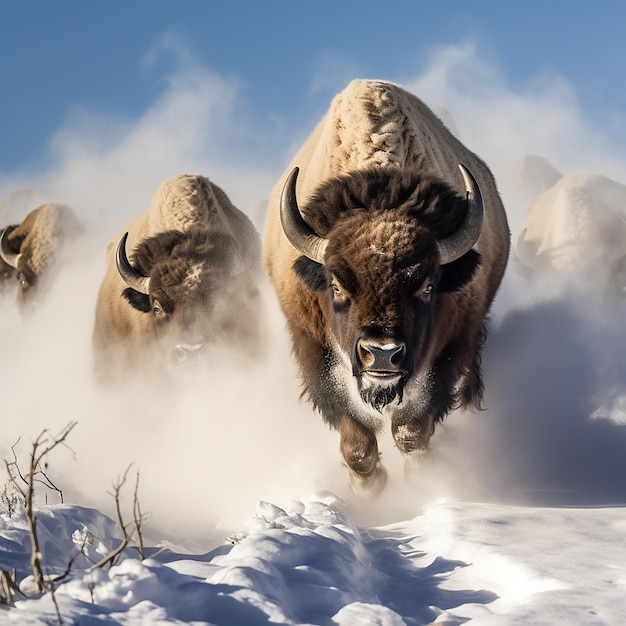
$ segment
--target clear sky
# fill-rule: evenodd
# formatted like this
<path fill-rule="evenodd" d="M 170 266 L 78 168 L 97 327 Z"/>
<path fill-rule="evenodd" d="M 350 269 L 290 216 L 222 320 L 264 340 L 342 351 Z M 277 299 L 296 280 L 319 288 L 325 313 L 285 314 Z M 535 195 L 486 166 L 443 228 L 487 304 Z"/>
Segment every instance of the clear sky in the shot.
<path fill-rule="evenodd" d="M 351 78 L 382 78 L 400 82 L 419 73 L 440 48 L 471 42 L 512 90 L 522 90 L 542 76 L 557 76 L 571 86 L 582 111 L 599 129 L 608 124 L 618 132 L 624 132 L 623 117 L 626 106 L 626 38 L 623 33 L 626 9 L 617 2 L 526 1 L 513 3 L 498 1 L 459 2 L 447 0 L 426 3 L 415 0 L 381 2 L 328 0 L 310 2 L 214 0 L 133 0 L 81 1 L 22 0 L 0 4 L 0 172 L 7 174 L 42 162 L 54 134 L 80 111 L 133 122 L 163 93 L 168 79 L 181 63 L 195 62 L 237 87 L 241 100 L 257 124 L 270 126 L 280 119 L 289 127 L 310 121 Z"/>

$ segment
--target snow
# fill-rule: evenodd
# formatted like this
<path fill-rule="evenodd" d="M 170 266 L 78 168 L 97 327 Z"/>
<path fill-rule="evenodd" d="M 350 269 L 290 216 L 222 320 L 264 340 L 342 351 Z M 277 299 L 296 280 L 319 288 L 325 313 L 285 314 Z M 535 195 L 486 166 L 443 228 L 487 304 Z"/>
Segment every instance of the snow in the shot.
<path fill-rule="evenodd" d="M 77 129 L 64 128 L 55 142 L 64 159 L 36 180 L 91 216 L 88 230 L 98 233 L 82 242 L 38 310 L 24 317 L 5 293 L 0 299 L 4 334 L 0 374 L 3 422 L 0 460 L 17 459 L 24 470 L 32 442 L 45 428 L 53 435 L 75 420 L 69 439 L 46 457 L 46 473 L 63 492 L 63 504 L 56 491 L 36 486 L 36 518 L 43 569 L 55 592 L 37 593 L 33 576 L 29 530 L 19 496 L 0 481 L 0 569 L 16 576 L 13 607 L 0 606 L 0 624 L 102 624 L 209 624 L 224 625 L 309 624 L 339 626 L 554 624 L 621 624 L 626 613 L 626 339 L 623 330 L 626 301 L 607 295 L 599 282 L 563 281 L 558 273 L 528 277 L 512 259 L 493 309 L 484 358 L 485 410 L 475 414 L 456 412 L 437 428 L 429 455 L 407 466 L 385 432 L 380 447 L 389 478 L 383 494 L 371 501 L 354 496 L 348 486 L 335 435 L 301 399 L 283 322 L 268 286 L 262 289 L 267 311 L 265 353 L 261 361 L 241 363 L 231 355 L 215 355 L 220 366 L 186 374 L 184 379 L 143 380 L 131 376 L 114 389 L 98 389 L 91 377 L 91 331 L 104 245 L 123 223 L 122 215 L 143 206 L 160 180 L 171 174 L 171 163 L 158 155 L 181 154 L 179 171 L 206 171 L 221 186 L 255 202 L 276 177 L 253 170 L 242 186 L 240 173 L 222 164 L 225 147 L 218 141 L 217 156 L 201 163 L 186 155 L 203 155 L 202 137 L 229 136 L 224 112 L 236 97 L 213 76 L 214 90 L 199 76 L 202 88 L 168 92 L 116 145 L 114 137 L 93 151 Z M 435 68 L 416 83 L 414 91 L 441 94 L 465 140 L 495 169 L 516 240 L 531 200 L 571 173 L 574 156 L 605 165 L 590 175 L 600 188 L 624 166 L 597 143 L 573 108 L 535 94 L 528 107 L 522 96 L 491 88 L 486 106 L 474 92 L 460 98 L 451 79 L 443 85 Z M 128 469 L 129 480 L 121 491 L 120 507 L 125 524 L 132 528 L 133 481 L 139 473 L 138 498 L 148 517 L 143 528 L 144 560 L 139 557 L 136 533 L 115 564 L 96 567 L 123 540 L 111 488 Z M 198 102 L 198 112 L 181 117 L 181 101 Z M 556 155 L 560 143 L 567 156 L 553 165 L 539 154 Z M 156 137 L 159 150 L 144 150 Z M 523 144 L 529 157 L 513 154 Z M 175 130 L 177 144 L 162 128 Z"/>
<path fill-rule="evenodd" d="M 14 436 L 37 437 L 37 427 L 60 428 L 68 417 L 80 414 L 89 427 L 80 434 L 81 419 L 63 447 L 50 452 L 45 471 L 70 494 L 71 503 L 55 504 L 59 494 L 39 485 L 36 517 L 44 574 L 53 584 L 53 592 L 37 593 L 30 563 L 30 535 L 21 500 L 13 490 L 5 491 L 0 519 L 0 569 L 15 570 L 20 592 L 13 592 L 14 607 L 0 607 L 0 619 L 17 624 L 87 624 L 304 624 L 406 626 L 422 624 L 618 624 L 626 609 L 626 516 L 624 407 L 626 399 L 622 301 L 603 297 L 597 286 L 582 285 L 582 293 L 554 280 L 535 281 L 519 274 L 511 264 L 495 311 L 484 359 L 487 410 L 479 414 L 455 413 L 436 431 L 430 455 L 405 467 L 387 432 L 382 441 L 382 457 L 391 477 L 381 497 L 371 502 L 351 494 L 335 438 L 297 397 L 297 380 L 276 380 L 290 368 L 287 340 L 268 291 L 270 361 L 189 375 L 161 396 L 138 380 L 102 395 L 88 386 L 89 374 L 82 364 L 50 370 L 42 358 L 30 364 L 30 378 L 46 373 L 38 394 L 24 394 L 19 359 L 1 369 L 5 407 L 24 419 L 6 426 L 5 459 L 24 463 L 30 443 Z M 123 539 L 110 494 L 123 458 L 142 471 L 137 495 L 143 510 L 152 513 L 144 526 L 145 558 L 140 559 L 136 535 L 115 564 L 96 567 Z M 67 348 L 65 333 L 36 333 L 39 312 L 24 320 L 3 300 L 7 323 L 31 332 L 25 354 Z M 81 393 L 63 395 L 68 368 Z M 128 491 L 120 502 L 126 526 L 131 518 Z M 87 340 L 73 348 L 71 363 L 88 349 Z M 18 333 L 7 336 L 7 347 L 26 339 Z M 65 323 L 87 330 L 76 316 Z M 595 298 L 593 308 L 581 293 Z"/>
<path fill-rule="evenodd" d="M 428 624 L 580 623 L 591 624 L 622 623 L 626 578 L 626 522 L 621 508 L 542 508 L 454 502 L 435 502 L 412 520 L 366 529 L 353 522 L 345 503 L 330 494 L 318 494 L 283 509 L 260 501 L 243 534 L 203 554 L 186 554 L 170 549 L 140 560 L 130 550 L 121 562 L 109 568 L 91 569 L 92 562 L 116 546 L 115 523 L 96 510 L 73 505 L 51 505 L 40 512 L 46 569 L 50 575 L 65 572 L 68 556 L 75 556 L 70 579 L 58 584 L 54 594 L 64 623 L 259 624 L 377 624 L 386 626 Z M 28 534 L 22 514 L 3 520 L 0 549 L 3 567 L 16 567 L 24 589 L 28 586 Z M 5 610 L 9 623 L 57 623 L 50 593 L 36 599 L 16 599 L 14 608 Z M 87 532 L 91 543 L 82 541 Z"/>

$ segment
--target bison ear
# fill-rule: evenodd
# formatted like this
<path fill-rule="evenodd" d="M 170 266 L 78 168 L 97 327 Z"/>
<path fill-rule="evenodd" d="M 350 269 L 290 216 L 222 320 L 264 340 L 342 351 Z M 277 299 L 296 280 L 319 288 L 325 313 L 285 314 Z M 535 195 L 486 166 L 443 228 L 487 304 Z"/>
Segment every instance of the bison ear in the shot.
<path fill-rule="evenodd" d="M 442 272 L 441 278 L 439 284 L 440 291 L 447 292 L 453 292 L 459 290 L 472 280 L 481 261 L 481 254 L 472 249 L 457 260 L 441 266 Z"/>
<path fill-rule="evenodd" d="M 331 279 L 330 275 L 324 266 L 304 256 L 300 256 L 294 263 L 293 268 L 298 277 L 304 282 L 309 289 L 320 292 L 329 289 L 331 283 Z"/>
<path fill-rule="evenodd" d="M 129 287 L 124 290 L 122 294 L 132 307 L 142 312 L 146 313 L 151 311 L 150 297 Z"/>

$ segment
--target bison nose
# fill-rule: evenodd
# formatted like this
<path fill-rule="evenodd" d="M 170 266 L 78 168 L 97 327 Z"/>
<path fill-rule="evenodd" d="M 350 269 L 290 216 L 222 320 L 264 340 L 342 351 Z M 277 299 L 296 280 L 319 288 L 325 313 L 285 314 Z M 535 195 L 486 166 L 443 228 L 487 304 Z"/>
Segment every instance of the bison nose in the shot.
<path fill-rule="evenodd" d="M 174 350 L 174 354 L 175 360 L 179 363 L 184 363 L 196 356 L 202 352 L 207 345 L 203 343 L 189 344 L 181 344 L 183 343 L 175 345 Z"/>
<path fill-rule="evenodd" d="M 397 372 L 401 370 L 405 358 L 406 348 L 404 342 L 396 343 L 397 342 L 382 344 L 359 340 L 357 346 L 357 353 L 363 369 L 370 372 Z"/>

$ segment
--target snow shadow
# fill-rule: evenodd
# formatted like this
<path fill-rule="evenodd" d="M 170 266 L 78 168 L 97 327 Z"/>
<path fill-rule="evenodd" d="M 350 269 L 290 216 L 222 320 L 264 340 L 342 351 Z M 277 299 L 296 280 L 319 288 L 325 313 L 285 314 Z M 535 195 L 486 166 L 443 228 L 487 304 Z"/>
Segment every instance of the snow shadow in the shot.
<path fill-rule="evenodd" d="M 453 572 L 472 566 L 462 561 L 435 557 L 414 546 L 415 531 L 399 526 L 386 530 L 365 531 L 353 525 L 341 510 L 341 504 L 332 498 L 332 503 L 295 503 L 291 514 L 268 503 L 260 503 L 249 532 L 205 554 L 192 554 L 146 548 L 146 560 L 127 558 L 110 567 L 92 567 L 120 543 L 120 532 L 113 521 L 93 509 L 60 505 L 46 508 L 39 518 L 43 558 L 48 573 L 66 575 L 68 555 L 73 555 L 72 575 L 58 589 L 57 598 L 62 615 L 73 623 L 88 624 L 113 620 L 121 613 L 152 616 L 158 613 L 159 622 L 209 623 L 217 625 L 243 624 L 254 626 L 269 624 L 334 624 L 341 626 L 364 623 L 417 625 L 434 622 L 442 613 L 464 605 L 490 604 L 499 598 L 494 591 L 444 588 Z M 18 570 L 20 579 L 28 575 L 30 564 L 30 539 L 24 515 L 17 514 L 11 536 L 0 540 L 0 558 Z M 22 611 L 37 611 L 37 599 L 21 601 Z"/>
<path fill-rule="evenodd" d="M 469 416 L 450 416 L 451 432 L 442 447 L 448 459 L 456 453 L 462 457 L 456 473 L 465 482 L 470 475 L 475 489 L 484 495 L 525 504 L 592 506 L 626 504 L 626 415 L 622 409 L 626 394 L 626 339 L 623 332 L 624 302 L 598 299 L 589 291 L 583 293 L 569 293 L 526 309 L 513 310 L 490 333 L 484 354 L 485 398 L 486 411 Z"/>
<path fill-rule="evenodd" d="M 446 581 L 454 571 L 469 565 L 465 562 L 436 557 L 414 550 L 409 550 L 405 543 L 407 539 L 406 535 L 398 534 L 397 539 L 387 529 L 383 531 L 370 530 L 371 539 L 366 545 L 372 557 L 372 568 L 380 573 L 378 592 L 380 604 L 390 608 L 402 616 L 407 625 L 430 623 L 438 616 L 433 611 L 433 606 L 445 611 L 467 604 L 489 604 L 499 598 L 493 591 L 464 589 L 460 590 L 448 589 L 441 586 L 442 581 Z"/>
<path fill-rule="evenodd" d="M 245 590 L 251 586 L 267 605 L 278 607 L 283 619 L 290 623 L 325 624 L 349 624 L 351 611 L 358 611 L 357 606 L 379 607 L 387 616 L 400 617 L 409 626 L 433 622 L 440 613 L 467 604 L 489 604 L 498 599 L 498 595 L 491 590 L 447 589 L 441 584 L 455 571 L 469 565 L 461 561 L 432 556 L 408 544 L 406 530 L 396 532 L 392 529 L 365 531 L 354 526 L 337 510 L 334 524 L 318 524 L 299 516 L 281 518 L 281 523 L 251 534 L 230 546 L 222 546 L 200 557 L 168 552 L 157 555 L 154 560 L 163 563 L 191 562 L 186 568 L 199 574 L 202 568 L 214 567 L 207 591 L 211 596 L 246 601 Z M 232 616 L 223 615 L 218 604 L 208 617 L 214 624 L 233 624 Z M 250 615 L 245 623 L 254 625 L 267 623 L 264 615 Z M 230 610 L 242 611 L 233 605 Z"/>

